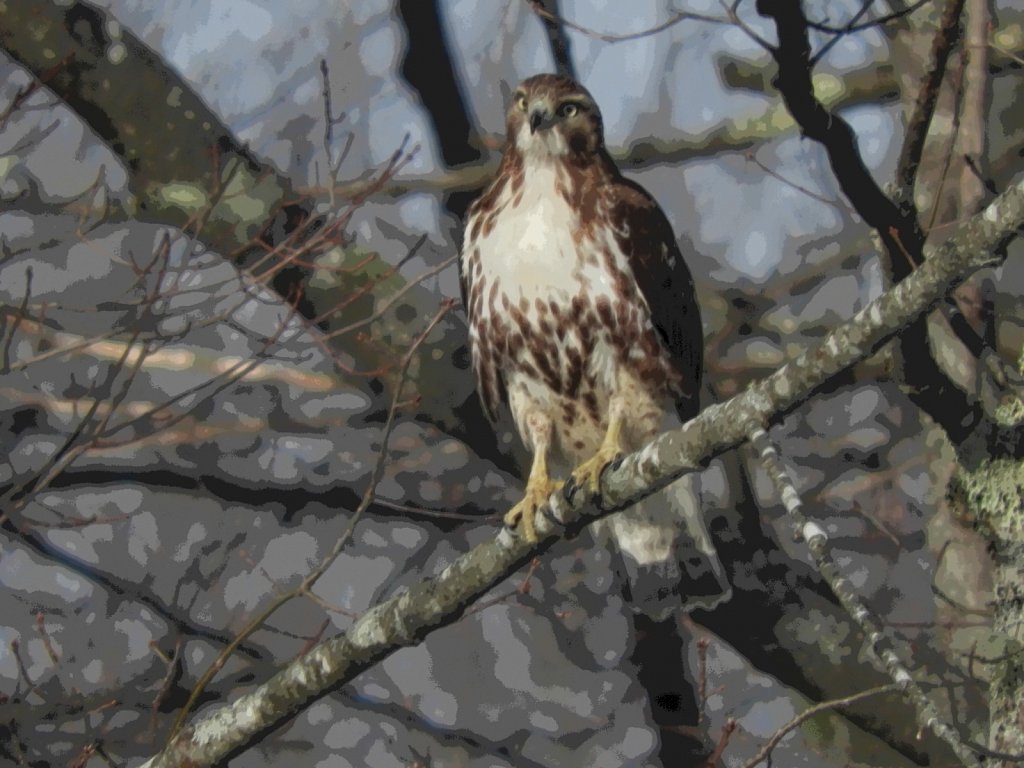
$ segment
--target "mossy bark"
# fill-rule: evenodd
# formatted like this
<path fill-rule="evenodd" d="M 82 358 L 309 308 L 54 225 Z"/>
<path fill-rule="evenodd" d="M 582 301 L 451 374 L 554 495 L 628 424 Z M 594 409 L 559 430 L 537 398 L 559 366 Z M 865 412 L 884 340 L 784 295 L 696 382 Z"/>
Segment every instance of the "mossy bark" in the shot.
<path fill-rule="evenodd" d="M 230 255 L 259 234 L 284 201 L 293 198 L 289 181 L 246 151 L 185 80 L 107 12 L 86 2 L 59 2 L 55 0 L 5 0 L 0 3 L 0 46 L 66 103 L 127 166 L 133 202 L 124 213 L 140 219 L 183 227 L 202 219 L 201 239 L 210 247 Z"/>
<path fill-rule="evenodd" d="M 1024 461 L 1016 455 L 981 461 L 976 467 L 963 467 L 951 482 L 952 495 L 964 504 L 968 514 L 988 541 L 993 560 L 994 602 L 992 609 L 992 638 L 986 654 L 990 684 L 990 718 L 989 747 L 996 752 L 1017 756 L 1024 755 L 1024 637 L 1019 629 L 1024 625 Z M 1024 428 L 1024 402 L 1016 400 L 1003 405 L 996 414 L 1002 428 Z M 1020 765 L 1018 761 L 1007 760 L 994 763 L 1003 766 Z"/>

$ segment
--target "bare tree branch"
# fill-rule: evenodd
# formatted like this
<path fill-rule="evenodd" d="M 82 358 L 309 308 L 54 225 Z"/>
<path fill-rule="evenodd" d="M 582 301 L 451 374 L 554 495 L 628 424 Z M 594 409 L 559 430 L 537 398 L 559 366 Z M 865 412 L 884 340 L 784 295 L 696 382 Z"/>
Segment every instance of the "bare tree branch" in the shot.
<path fill-rule="evenodd" d="M 73 109 L 130 169 L 129 185 L 138 202 L 140 218 L 183 227 L 195 212 L 208 207 L 211 192 L 230 173 L 237 187 L 264 209 L 243 223 L 225 206 L 210 206 L 210 222 L 204 229 L 204 241 L 226 254 L 238 246 L 238 231 L 247 232 L 241 239 L 252 236 L 276 204 L 294 197 L 289 181 L 247 151 L 180 75 L 161 63 L 154 53 L 103 9 L 83 0 L 62 3 L 36 0 L 11 0 L 0 4 L 0 46 Z M 54 55 L 62 58 L 62 66 L 54 72 Z"/>
<path fill-rule="evenodd" d="M 988 0 L 971 0 L 966 10 L 965 47 L 967 59 L 964 75 L 964 92 L 959 139 L 959 154 L 965 162 L 960 175 L 959 194 L 959 210 L 964 214 L 974 214 L 981 206 L 988 193 L 984 177 L 987 141 L 986 136 L 987 112 L 990 92 L 989 73 L 989 51 L 987 45 L 991 17 Z"/>
<path fill-rule="evenodd" d="M 917 0 L 909 5 L 891 13 L 863 22 L 858 22 L 873 4 L 875 0 L 864 0 L 861 9 L 853 16 L 849 22 L 841 27 L 833 26 L 823 22 L 808 21 L 809 27 L 818 31 L 835 35 L 834 40 L 845 35 L 885 25 L 905 17 L 911 14 L 933 0 Z M 821 58 L 823 51 L 819 51 L 815 57 L 816 61 Z M 833 41 L 829 41 L 829 48 Z"/>
<path fill-rule="evenodd" d="M 731 20 L 704 14 L 678 11 L 672 12 L 667 20 L 651 28 L 637 32 L 620 34 L 600 32 L 577 24 L 557 15 L 553 11 L 543 7 L 538 0 L 527 0 L 536 14 L 544 20 L 555 23 L 578 32 L 588 37 L 608 43 L 616 43 L 638 39 L 659 33 L 681 22 L 688 20 L 698 21 L 716 24 L 733 24 Z"/>
<path fill-rule="evenodd" d="M 900 690 L 897 684 L 892 684 L 869 689 L 840 699 L 835 699 L 818 703 L 806 709 L 777 731 L 771 737 L 753 758 L 745 763 L 743 768 L 754 768 L 761 763 L 767 761 L 770 766 L 771 753 L 786 735 L 814 716 L 832 709 L 843 708 L 870 697 Z"/>
<path fill-rule="evenodd" d="M 856 137 L 848 122 L 836 113 L 829 110 L 816 98 L 811 77 L 811 52 L 808 34 L 808 23 L 798 0 L 758 0 L 757 7 L 761 14 L 775 20 L 780 44 L 772 52 L 779 66 L 775 82 L 789 110 L 804 135 L 820 143 L 827 153 L 833 171 L 843 193 L 867 224 L 876 229 L 894 265 L 900 264 L 903 253 L 909 251 L 916 264 L 922 239 L 917 235 L 914 225 L 876 183 L 864 163 L 857 146 Z M 905 264 L 894 276 L 897 282 L 914 264 Z"/>
<path fill-rule="evenodd" d="M 538 516 L 539 542 L 533 546 L 506 530 L 468 551 L 441 572 L 388 599 L 366 612 L 346 633 L 326 640 L 263 684 L 180 733 L 164 751 L 145 765 L 150 768 L 219 762 L 246 749 L 248 745 L 316 700 L 402 647 L 420 643 L 431 631 L 457 621 L 482 594 L 554 544 L 562 534 L 575 532 L 591 522 L 652 493 L 709 458 L 743 442 L 754 427 L 772 422 L 801 404 L 836 373 L 867 357 L 911 322 L 922 316 L 974 270 L 999 262 L 998 251 L 1024 227 L 1024 184 L 1023 180 L 997 198 L 984 212 L 963 224 L 941 248 L 929 249 L 928 259 L 906 281 L 894 287 L 832 333 L 818 346 L 723 404 L 711 406 L 681 428 L 666 433 L 604 472 L 600 498 L 587 501 L 579 493 L 572 503 L 556 492 L 548 502 L 548 515 Z"/>
<path fill-rule="evenodd" d="M 790 480 L 786 469 L 763 428 L 759 427 L 752 432 L 751 440 L 789 516 L 806 543 L 816 568 L 829 585 L 833 593 L 863 633 L 872 652 L 883 665 L 893 681 L 913 703 L 920 727 L 930 729 L 947 744 L 965 765 L 980 768 L 982 763 L 977 754 L 965 745 L 957 731 L 940 717 L 935 705 L 927 696 L 896 651 L 881 625 L 856 593 L 851 583 L 843 575 L 832 555 L 827 534 L 817 523 L 807 518 L 803 511 L 803 503 Z M 772 742 L 765 746 L 770 754 Z"/>

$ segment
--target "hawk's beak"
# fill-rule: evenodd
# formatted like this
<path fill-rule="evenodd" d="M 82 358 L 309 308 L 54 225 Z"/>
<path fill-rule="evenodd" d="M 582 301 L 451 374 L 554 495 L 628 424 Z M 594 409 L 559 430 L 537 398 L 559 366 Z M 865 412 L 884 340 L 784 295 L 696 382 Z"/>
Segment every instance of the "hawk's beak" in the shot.
<path fill-rule="evenodd" d="M 530 126 L 531 134 L 535 134 L 537 130 L 545 129 L 549 127 L 555 122 L 553 113 L 545 107 L 537 106 L 530 112 Z"/>

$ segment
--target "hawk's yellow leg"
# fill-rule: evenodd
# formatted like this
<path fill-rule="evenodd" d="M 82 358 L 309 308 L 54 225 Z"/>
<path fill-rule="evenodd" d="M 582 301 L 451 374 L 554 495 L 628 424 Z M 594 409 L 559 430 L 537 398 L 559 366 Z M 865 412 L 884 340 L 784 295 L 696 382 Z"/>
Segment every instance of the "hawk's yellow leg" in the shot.
<path fill-rule="evenodd" d="M 609 413 L 609 423 L 601 444 L 596 453 L 577 467 L 572 474 L 572 481 L 575 487 L 582 489 L 590 496 L 596 496 L 600 490 L 600 480 L 603 470 L 611 463 L 622 456 L 626 448 L 623 438 L 623 429 L 625 422 L 625 408 L 621 401 L 613 400 Z"/>
<path fill-rule="evenodd" d="M 551 441 L 551 421 L 540 413 L 534 412 L 527 419 L 526 427 L 533 452 L 533 458 L 524 498 L 505 515 L 504 522 L 510 528 L 515 527 L 521 520 L 523 525 L 522 534 L 530 543 L 537 541 L 535 522 L 536 513 L 547 501 L 551 494 L 560 489 L 563 483 L 551 479 L 548 470 L 547 459 Z"/>

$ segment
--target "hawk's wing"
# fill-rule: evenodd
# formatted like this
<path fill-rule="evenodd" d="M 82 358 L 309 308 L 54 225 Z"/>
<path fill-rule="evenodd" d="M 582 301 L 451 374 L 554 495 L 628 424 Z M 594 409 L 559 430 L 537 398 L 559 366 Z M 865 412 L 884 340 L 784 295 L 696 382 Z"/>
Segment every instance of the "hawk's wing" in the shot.
<path fill-rule="evenodd" d="M 498 407 L 507 401 L 507 393 L 501 371 L 497 368 L 487 341 L 487 334 L 479 327 L 481 307 L 470 307 L 474 297 L 472 277 L 475 270 L 479 273 L 479 264 L 466 263 L 471 260 L 481 258 L 475 246 L 478 229 L 475 225 L 475 220 L 492 202 L 493 193 L 490 188 L 487 193 L 470 206 L 467 216 L 463 245 L 458 264 L 458 269 L 461 297 L 469 326 L 471 360 L 477 384 L 477 390 L 486 415 L 492 422 L 496 419 Z M 476 297 L 482 302 L 482 297 Z"/>
<path fill-rule="evenodd" d="M 675 240 L 669 221 L 654 199 L 639 185 L 619 176 L 609 194 L 612 201 L 611 216 L 619 245 L 632 266 L 636 282 L 648 306 L 653 324 L 671 355 L 673 365 L 683 378 L 686 389 L 677 396 L 676 405 L 680 417 L 684 422 L 696 415 L 699 410 L 698 399 L 702 374 L 704 341 L 701 318 L 692 277 Z"/>
<path fill-rule="evenodd" d="M 468 267 L 464 265 L 465 253 L 464 249 L 456 261 L 457 266 L 461 299 L 463 307 L 467 320 L 467 324 L 471 322 L 469 301 L 470 283 L 470 277 Z"/>

